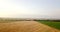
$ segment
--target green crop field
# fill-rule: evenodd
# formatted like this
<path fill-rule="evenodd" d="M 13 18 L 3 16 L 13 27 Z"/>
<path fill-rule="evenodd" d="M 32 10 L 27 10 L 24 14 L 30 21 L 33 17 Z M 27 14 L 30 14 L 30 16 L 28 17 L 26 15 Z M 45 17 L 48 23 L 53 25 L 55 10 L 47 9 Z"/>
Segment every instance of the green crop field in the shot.
<path fill-rule="evenodd" d="M 56 21 L 57 22 L 52 21 L 48 21 L 44 20 L 46 21 L 42 20 L 42 21 L 39 20 L 38 22 L 45 24 L 49 26 L 60 30 L 60 22 Z"/>

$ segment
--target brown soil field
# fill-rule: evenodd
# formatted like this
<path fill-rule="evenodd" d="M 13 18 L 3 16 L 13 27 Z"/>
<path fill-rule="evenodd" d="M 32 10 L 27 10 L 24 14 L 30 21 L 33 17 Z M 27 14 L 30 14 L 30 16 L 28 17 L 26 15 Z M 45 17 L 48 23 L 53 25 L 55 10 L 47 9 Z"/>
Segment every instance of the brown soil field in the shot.
<path fill-rule="evenodd" d="M 35 21 L 16 21 L 16 22 L 4 23 L 0 23 L 0 32 L 60 32 L 60 31 L 54 28 L 52 28 L 46 25 L 39 23 Z"/>

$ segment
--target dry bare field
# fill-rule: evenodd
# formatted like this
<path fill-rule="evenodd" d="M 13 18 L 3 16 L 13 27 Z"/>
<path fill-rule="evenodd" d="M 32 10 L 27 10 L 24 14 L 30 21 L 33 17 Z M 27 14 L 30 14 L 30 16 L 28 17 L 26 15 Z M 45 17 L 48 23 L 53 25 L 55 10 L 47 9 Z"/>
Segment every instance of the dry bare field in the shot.
<path fill-rule="evenodd" d="M 16 22 L 4 23 L 0 23 L 0 32 L 60 32 L 59 30 L 55 29 L 43 24 L 39 23 L 35 21 L 16 21 Z"/>

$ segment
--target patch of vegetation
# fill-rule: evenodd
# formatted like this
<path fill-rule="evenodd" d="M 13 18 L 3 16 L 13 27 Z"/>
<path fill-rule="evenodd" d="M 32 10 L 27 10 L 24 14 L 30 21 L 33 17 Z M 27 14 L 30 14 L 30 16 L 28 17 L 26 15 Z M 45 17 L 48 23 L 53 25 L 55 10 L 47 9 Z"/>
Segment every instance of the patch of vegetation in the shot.
<path fill-rule="evenodd" d="M 54 21 L 56 20 L 49 20 L 51 21 L 47 20 L 38 20 L 38 22 L 45 24 L 52 27 L 56 28 L 60 30 L 60 24 L 59 20 Z"/>

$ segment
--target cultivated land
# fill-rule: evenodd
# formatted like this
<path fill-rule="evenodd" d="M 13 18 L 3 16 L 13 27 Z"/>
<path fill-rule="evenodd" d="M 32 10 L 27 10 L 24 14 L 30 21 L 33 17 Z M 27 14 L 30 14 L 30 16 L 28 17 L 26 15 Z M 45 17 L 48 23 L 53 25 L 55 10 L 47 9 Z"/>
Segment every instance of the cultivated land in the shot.
<path fill-rule="evenodd" d="M 54 28 L 52 28 L 46 25 L 39 23 L 35 21 L 15 21 L 17 22 L 12 22 L 4 23 L 0 23 L 0 32 L 60 32 L 60 31 Z"/>
<path fill-rule="evenodd" d="M 45 24 L 49 26 L 60 30 L 60 21 L 55 21 L 57 22 L 53 21 L 52 21 L 42 20 L 37 21 L 43 24 Z"/>

